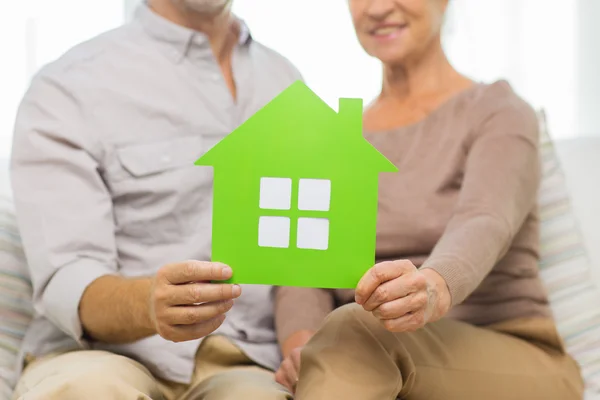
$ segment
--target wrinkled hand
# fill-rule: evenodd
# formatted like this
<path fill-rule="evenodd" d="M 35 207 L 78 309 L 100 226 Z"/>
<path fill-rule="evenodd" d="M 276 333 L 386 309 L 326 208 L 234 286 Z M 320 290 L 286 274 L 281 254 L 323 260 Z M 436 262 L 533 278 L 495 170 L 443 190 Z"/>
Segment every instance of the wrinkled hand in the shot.
<path fill-rule="evenodd" d="M 289 355 L 285 357 L 275 375 L 275 378 L 278 383 L 284 386 L 292 393 L 296 392 L 295 391 L 298 380 L 300 369 L 300 365 L 302 346 L 297 348 L 293 349 Z"/>
<path fill-rule="evenodd" d="M 206 336 L 216 330 L 224 321 L 226 312 L 232 308 L 234 299 L 240 296 L 242 290 L 238 285 L 209 283 L 213 281 L 228 280 L 232 275 L 231 268 L 220 263 L 193 261 L 187 261 L 167 265 L 161 268 L 153 279 L 149 302 L 149 314 L 154 330 L 165 339 L 175 342 L 191 340 Z"/>
<path fill-rule="evenodd" d="M 445 281 L 438 273 L 430 269 L 418 270 L 411 261 L 402 260 L 380 263 L 371 268 L 363 277 L 357 286 L 355 299 L 365 310 L 370 312 L 379 319 L 387 330 L 394 332 L 401 332 L 414 331 L 421 328 L 427 323 L 436 321 L 448 312 L 451 303 L 450 294 Z"/>

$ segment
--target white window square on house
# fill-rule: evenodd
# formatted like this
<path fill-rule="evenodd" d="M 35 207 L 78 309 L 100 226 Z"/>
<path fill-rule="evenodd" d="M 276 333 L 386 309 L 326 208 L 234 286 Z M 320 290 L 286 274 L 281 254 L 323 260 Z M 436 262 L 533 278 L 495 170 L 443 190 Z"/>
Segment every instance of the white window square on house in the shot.
<path fill-rule="evenodd" d="M 262 177 L 260 181 L 260 198 L 259 205 L 261 209 L 289 210 L 291 207 L 292 180 L 289 178 L 284 178 Z"/>
<path fill-rule="evenodd" d="M 297 247 L 303 249 L 328 250 L 329 234 L 329 220 L 324 218 L 298 218 L 297 237 Z"/>
<path fill-rule="evenodd" d="M 259 219 L 259 226 L 258 243 L 260 247 L 289 248 L 290 232 L 290 219 L 287 217 L 261 216 Z"/>
<path fill-rule="evenodd" d="M 306 211 L 329 211 L 331 198 L 331 181 L 324 179 L 300 179 L 299 186 L 298 209 Z"/>

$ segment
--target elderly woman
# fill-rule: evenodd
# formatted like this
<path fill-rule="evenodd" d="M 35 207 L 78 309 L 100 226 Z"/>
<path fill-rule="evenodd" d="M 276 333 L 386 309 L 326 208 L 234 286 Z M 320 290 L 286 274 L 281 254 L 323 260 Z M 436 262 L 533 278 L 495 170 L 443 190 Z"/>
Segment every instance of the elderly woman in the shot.
<path fill-rule="evenodd" d="M 490 84 L 476 83 L 461 75 L 449 63 L 442 48 L 440 35 L 448 0 L 349 0 L 349 7 L 359 41 L 367 53 L 383 62 L 384 77 L 381 94 L 364 112 L 365 137 L 399 167 L 399 173 L 381 175 L 376 264 L 361 279 L 354 294 L 317 289 L 281 288 L 277 293 L 276 320 L 285 359 L 277 374 L 278 381 L 296 392 L 297 400 L 344 399 L 481 400 L 582 399 L 583 384 L 578 366 L 565 351 L 552 318 L 546 294 L 538 274 L 538 247 L 539 225 L 536 208 L 536 195 L 540 178 L 538 151 L 538 128 L 535 112 L 503 80 Z M 349 303 L 353 296 L 356 302 L 333 310 L 337 304 Z"/>

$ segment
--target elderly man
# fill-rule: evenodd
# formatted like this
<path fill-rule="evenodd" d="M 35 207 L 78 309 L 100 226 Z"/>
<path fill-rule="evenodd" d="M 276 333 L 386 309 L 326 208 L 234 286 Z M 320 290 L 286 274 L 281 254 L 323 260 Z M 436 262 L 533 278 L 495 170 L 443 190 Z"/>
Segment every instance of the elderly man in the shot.
<path fill-rule="evenodd" d="M 287 399 L 292 397 L 272 377 L 281 359 L 273 325 L 271 287 L 207 283 L 226 280 L 232 273 L 228 266 L 210 262 L 212 170 L 192 165 L 196 159 L 299 77 L 297 70 L 283 57 L 252 39 L 246 25 L 231 12 L 231 0 L 148 0 L 140 6 L 133 22 L 75 47 L 36 76 L 21 105 L 16 123 L 12 161 L 12 181 L 20 227 L 31 271 L 37 315 L 24 340 L 24 370 L 16 388 L 15 399 L 247 399 Z"/>

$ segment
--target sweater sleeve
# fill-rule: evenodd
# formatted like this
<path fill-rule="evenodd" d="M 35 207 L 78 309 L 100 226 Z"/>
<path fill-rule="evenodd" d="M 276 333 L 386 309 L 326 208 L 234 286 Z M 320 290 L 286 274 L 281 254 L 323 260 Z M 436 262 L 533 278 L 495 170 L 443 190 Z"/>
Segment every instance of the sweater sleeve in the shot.
<path fill-rule="evenodd" d="M 462 186 L 457 206 L 442 236 L 421 268 L 430 268 L 438 272 L 445 280 L 449 288 L 453 305 L 459 304 L 477 288 L 486 276 L 506 253 L 525 219 L 535 206 L 540 178 L 540 169 L 538 147 L 538 126 L 535 112 L 524 102 L 511 101 L 489 113 L 473 132 L 470 143 L 466 143 L 467 157 Z"/>
<path fill-rule="evenodd" d="M 329 313 L 335 309 L 335 295 L 334 290 L 310 288 L 288 287 L 277 287 L 275 290 L 275 322 L 278 341 L 281 344 L 294 333 L 303 330 L 316 331 Z"/>

